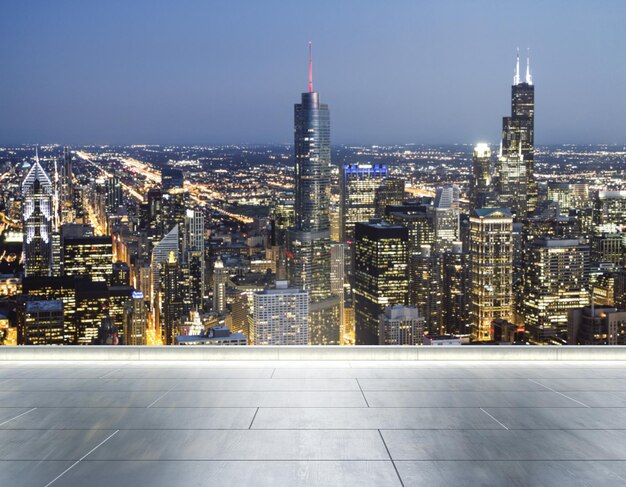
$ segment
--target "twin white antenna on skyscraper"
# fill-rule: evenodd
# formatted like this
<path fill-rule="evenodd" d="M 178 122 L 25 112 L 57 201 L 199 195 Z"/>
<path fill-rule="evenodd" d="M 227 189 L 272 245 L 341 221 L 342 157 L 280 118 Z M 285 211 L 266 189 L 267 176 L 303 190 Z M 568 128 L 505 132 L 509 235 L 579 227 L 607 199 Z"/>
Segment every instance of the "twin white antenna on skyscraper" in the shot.
<path fill-rule="evenodd" d="M 514 80 L 513 84 L 518 85 L 521 83 L 520 76 L 519 48 L 518 47 L 516 58 L 516 66 L 514 76 Z M 527 84 L 532 85 L 532 77 L 530 69 L 530 49 L 528 49 L 525 81 Z"/>

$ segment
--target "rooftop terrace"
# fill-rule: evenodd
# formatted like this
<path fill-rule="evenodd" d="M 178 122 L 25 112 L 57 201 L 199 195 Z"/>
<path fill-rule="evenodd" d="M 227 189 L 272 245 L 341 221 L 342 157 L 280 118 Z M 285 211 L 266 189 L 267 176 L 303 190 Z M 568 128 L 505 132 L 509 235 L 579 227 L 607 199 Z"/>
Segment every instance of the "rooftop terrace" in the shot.
<path fill-rule="evenodd" d="M 626 485 L 626 360 L 626 348 L 610 347 L 457 347 L 450 349 L 435 347 L 314 348 L 236 347 L 163 347 L 157 351 L 135 347 L 18 348 L 2 347 L 0 354 L 0 485 L 5 486 L 274 486 L 393 486 L 524 485 L 557 486 Z"/>

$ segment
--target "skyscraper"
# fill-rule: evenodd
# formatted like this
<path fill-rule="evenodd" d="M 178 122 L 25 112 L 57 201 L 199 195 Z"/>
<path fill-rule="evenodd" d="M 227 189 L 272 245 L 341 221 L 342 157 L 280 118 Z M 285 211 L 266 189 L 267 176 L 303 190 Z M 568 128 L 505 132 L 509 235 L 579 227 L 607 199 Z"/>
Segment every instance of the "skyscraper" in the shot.
<path fill-rule="evenodd" d="M 224 264 L 220 257 L 218 257 L 214 265 L 213 278 L 213 310 L 219 313 L 224 313 L 226 309 L 226 286 L 228 279 L 228 271 L 224 268 Z"/>
<path fill-rule="evenodd" d="M 497 163 L 497 174 L 498 182 L 497 186 L 499 205 L 509 209 L 519 218 L 525 218 L 528 212 L 533 211 L 537 203 L 537 186 L 534 174 L 534 87 L 530 70 L 530 62 L 528 57 L 525 80 L 521 81 L 518 52 L 511 97 L 512 111 L 510 116 L 503 118 L 502 138 L 500 151 Z"/>
<path fill-rule="evenodd" d="M 508 209 L 498 208 L 485 208 L 474 210 L 470 219 L 470 247 L 469 251 L 470 263 L 471 298 L 470 307 L 472 331 L 472 338 L 476 341 L 488 341 L 493 340 L 492 321 L 498 318 L 509 321 L 513 320 L 513 246 L 512 235 L 513 219 L 512 214 Z"/>
<path fill-rule="evenodd" d="M 143 294 L 138 291 L 132 293 L 131 299 L 126 305 L 124 313 L 124 337 L 126 345 L 146 345 L 146 333 L 148 326 L 148 313 Z"/>
<path fill-rule="evenodd" d="M 470 208 L 481 208 L 487 206 L 488 201 L 488 196 L 491 190 L 492 171 L 491 170 L 491 150 L 488 144 L 480 143 L 475 146 L 473 154 L 472 174 L 470 181 Z"/>
<path fill-rule="evenodd" d="M 42 167 L 37 156 L 35 162 L 28 172 L 22 184 L 24 237 L 23 246 L 25 269 L 25 276 L 51 276 L 53 267 L 52 254 L 52 240 L 54 211 L 53 202 L 53 187 L 50 179 Z"/>
<path fill-rule="evenodd" d="M 330 193 L 330 120 L 328 106 L 319 102 L 319 94 L 313 90 L 312 71 L 312 60 L 310 55 L 309 64 L 309 91 L 301 94 L 301 103 L 295 105 L 294 113 L 295 177 L 295 225 L 288 233 L 288 275 L 291 286 L 309 291 L 311 302 L 311 343 L 316 344 L 339 344 L 339 299 L 331 294 L 330 277 L 330 221 L 329 217 Z"/>
<path fill-rule="evenodd" d="M 408 286 L 408 230 L 402 226 L 385 223 L 377 219 L 373 219 L 368 222 L 358 222 L 355 227 L 355 276 L 354 299 L 356 338 L 356 345 L 375 345 L 379 343 L 379 317 L 388 305 L 407 304 Z"/>
<path fill-rule="evenodd" d="M 375 191 L 375 217 L 380 218 L 385 218 L 386 207 L 390 205 L 402 205 L 405 198 L 405 180 L 398 177 L 387 177 Z"/>
<path fill-rule="evenodd" d="M 388 306 L 383 313 L 379 316 L 380 324 L 379 337 L 380 345 L 415 345 L 422 344 L 424 333 L 424 319 L 420 314 L 418 309 L 414 307 L 399 304 Z"/>
<path fill-rule="evenodd" d="M 452 244 L 460 239 L 460 221 L 459 200 L 460 192 L 457 186 L 448 185 L 437 189 L 434 204 L 429 210 L 431 212 L 434 231 L 434 251 L 441 252 L 452 249 Z"/>

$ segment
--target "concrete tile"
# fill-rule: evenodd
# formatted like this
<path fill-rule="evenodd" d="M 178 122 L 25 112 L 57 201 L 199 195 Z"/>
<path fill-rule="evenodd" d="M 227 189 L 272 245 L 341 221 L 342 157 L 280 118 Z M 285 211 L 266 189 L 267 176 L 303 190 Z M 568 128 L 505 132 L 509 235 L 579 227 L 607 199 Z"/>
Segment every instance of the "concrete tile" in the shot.
<path fill-rule="evenodd" d="M 20 460 L 10 461 L 0 460 L 0 486 L 21 487 L 44 486 L 49 482 L 60 474 L 72 464 L 72 461 L 24 461 Z"/>
<path fill-rule="evenodd" d="M 188 461 L 148 462 L 134 461 L 128 462 L 84 461 L 61 478 L 57 485 L 64 487 L 82 487 L 88 485 L 92 487 L 136 487 L 140 485 L 155 487 L 187 486 L 202 487 L 239 487 L 244 486 L 267 487 L 302 487 L 309 486 L 326 487 L 349 486 L 372 487 L 399 487 L 400 483 L 391 461 L 322 461 L 274 461 L 270 462 L 252 461 L 235 462 L 221 461 L 200 462 Z"/>
<path fill-rule="evenodd" d="M 180 366 L 168 368 L 163 367 L 155 368 L 143 368 L 137 367 L 122 369 L 116 376 L 122 378 L 129 378 L 142 379 L 146 378 L 167 379 L 205 379 L 222 378 L 226 379 L 249 378 L 269 378 L 272 376 L 273 368 L 253 368 L 248 365 L 248 368 L 235 368 L 215 367 L 193 368 Z"/>
<path fill-rule="evenodd" d="M 415 430 L 411 431 L 393 430 L 383 430 L 382 434 L 391 455 L 394 460 L 567 460 L 626 460 L 626 437 L 623 433 L 603 430 L 500 430 Z"/>
<path fill-rule="evenodd" d="M 479 409 L 464 408 L 333 408 L 260 408 L 252 425 L 252 429 L 398 429 L 503 429 L 499 424 Z"/>
<path fill-rule="evenodd" d="M 92 379 L 9 379 L 0 383 L 0 391 L 116 391 L 167 391 L 179 384 L 179 379 L 134 379 L 116 378 L 109 375 L 104 378 Z"/>
<path fill-rule="evenodd" d="M 403 461 L 395 461 L 396 466 L 405 486 L 449 487 L 447 486 L 473 487 L 479 485 L 483 487 L 499 487 L 503 486 L 518 487 L 532 486 L 537 487 L 589 487 L 593 486 L 614 487 L 623 486 L 626 482 L 626 462 L 590 462 L 586 461 L 564 462 L 532 461 L 463 461 L 453 462 L 421 461 L 417 462 Z"/>
<path fill-rule="evenodd" d="M 622 430 L 626 429 L 626 408 L 498 408 L 492 409 L 486 408 L 484 409 L 510 429 L 599 429 Z"/>
<path fill-rule="evenodd" d="M 538 382 L 558 391 L 565 392 L 572 392 L 576 391 L 587 392 L 595 391 L 604 392 L 626 392 L 626 379 L 606 378 L 568 378 L 566 379 L 539 379 Z"/>
<path fill-rule="evenodd" d="M 83 430 L 58 430 L 54 431 L 30 430 L 0 430 L 0 460 L 77 460 L 107 438 L 114 431 L 98 430 L 87 431 Z"/>
<path fill-rule="evenodd" d="M 41 407 L 146 407 L 162 394 L 158 392 L 103 392 L 83 391 L 75 392 L 53 391 L 33 392 L 25 391 L 23 392 L 0 392 L 0 404 L 6 407 L 20 407 L 24 408 Z"/>
<path fill-rule="evenodd" d="M 528 380 L 491 378 L 472 379 L 444 378 L 435 379 L 429 378 L 422 378 L 418 379 L 412 378 L 397 379 L 363 378 L 358 380 L 363 391 L 542 391 L 546 389 L 542 386 Z"/>
<path fill-rule="evenodd" d="M 389 460 L 388 454 L 377 431 L 335 431 L 331 430 L 317 431 L 284 431 L 242 430 L 221 431 L 211 430 L 185 431 L 127 430 L 121 431 L 90 455 L 90 460 L 307 460 Z"/>
<path fill-rule="evenodd" d="M 162 429 L 166 430 L 177 429 L 248 429 L 257 410 L 256 408 L 239 408 L 235 409 L 221 408 L 188 408 L 183 411 L 171 408 L 69 408 L 39 408 L 2 426 L 1 429 L 49 429 L 53 430 L 76 429 L 103 429 L 107 430 L 126 429 Z"/>
<path fill-rule="evenodd" d="M 356 407 L 367 406 L 360 392 L 317 392 L 305 391 L 293 392 L 275 391 L 267 392 L 225 391 L 203 392 L 185 392 L 171 391 L 151 407 Z"/>
<path fill-rule="evenodd" d="M 355 379 L 266 379 L 262 378 L 256 379 L 228 379 L 217 378 L 208 380 L 186 379 L 179 380 L 175 388 L 176 391 L 359 391 L 359 386 Z"/>
<path fill-rule="evenodd" d="M 470 407 L 474 408 L 479 407 L 561 407 L 565 408 L 572 407 L 584 407 L 579 404 L 547 389 L 543 391 L 497 392 L 430 391 L 421 392 L 401 391 L 387 391 L 381 392 L 363 391 L 370 407 Z"/>

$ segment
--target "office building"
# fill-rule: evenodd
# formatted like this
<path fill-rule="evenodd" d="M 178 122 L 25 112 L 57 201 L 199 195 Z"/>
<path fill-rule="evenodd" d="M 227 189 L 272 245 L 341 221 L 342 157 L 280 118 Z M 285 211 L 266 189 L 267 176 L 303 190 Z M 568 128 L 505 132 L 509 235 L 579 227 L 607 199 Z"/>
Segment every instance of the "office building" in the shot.
<path fill-rule="evenodd" d="M 214 265 L 213 278 L 213 311 L 222 314 L 226 311 L 226 288 L 229 276 L 229 273 L 220 257 L 218 257 Z"/>
<path fill-rule="evenodd" d="M 424 319 L 425 330 L 430 334 L 441 334 L 442 330 L 442 302 L 441 259 L 439 254 L 433 252 L 430 245 L 422 245 L 419 252 L 413 253 L 409 258 L 409 288 L 408 303 L 419 309 Z"/>
<path fill-rule="evenodd" d="M 424 331 L 424 319 L 420 314 L 418 308 L 398 304 L 399 305 L 388 306 L 379 318 L 380 326 L 379 334 L 380 340 L 380 345 L 421 345 L 423 341 Z"/>
<path fill-rule="evenodd" d="M 354 300 L 356 345 L 374 345 L 379 343 L 379 317 L 386 307 L 395 304 L 407 304 L 409 282 L 408 277 L 408 230 L 404 227 L 383 222 L 378 219 L 373 219 L 368 222 L 358 222 L 355 227 L 355 257 L 354 261 L 355 275 Z"/>
<path fill-rule="evenodd" d="M 33 301 L 28 301 L 23 304 L 24 308 L 23 313 L 18 322 L 18 344 L 23 345 L 62 345 L 65 343 L 64 332 L 64 326 L 63 303 L 61 300 L 37 300 Z"/>
<path fill-rule="evenodd" d="M 394 205 L 403 205 L 405 198 L 405 179 L 398 177 L 386 177 L 380 186 L 375 189 L 375 196 L 374 200 L 375 212 L 375 217 L 384 219 L 386 215 L 386 207 Z"/>
<path fill-rule="evenodd" d="M 80 275 L 88 275 L 94 282 L 101 281 L 111 285 L 113 272 L 113 255 L 112 240 L 111 236 L 67 237 L 69 236 L 63 236 L 63 267 L 65 275 L 69 276 Z"/>
<path fill-rule="evenodd" d="M 380 187 L 387 176 L 387 166 L 379 164 L 343 164 L 341 170 L 340 187 L 341 195 L 340 220 L 342 225 L 341 232 L 341 241 L 350 244 L 354 239 L 354 227 L 357 222 L 366 222 L 375 216 L 376 208 L 375 201 L 376 189 Z"/>
<path fill-rule="evenodd" d="M 42 167 L 37 157 L 27 174 L 22 184 L 23 210 L 23 224 L 24 230 L 23 234 L 24 272 L 26 276 L 51 276 L 53 267 L 52 252 L 52 240 L 54 211 L 53 204 L 53 191 L 52 182 Z"/>

